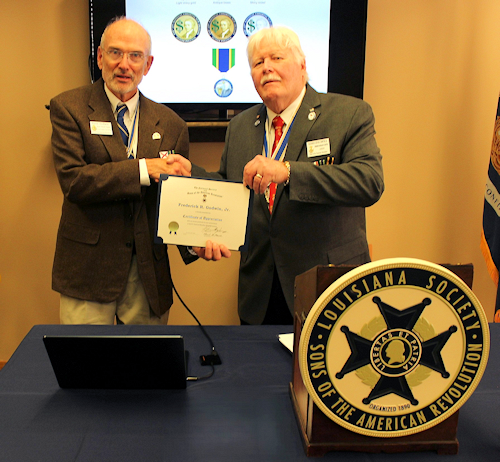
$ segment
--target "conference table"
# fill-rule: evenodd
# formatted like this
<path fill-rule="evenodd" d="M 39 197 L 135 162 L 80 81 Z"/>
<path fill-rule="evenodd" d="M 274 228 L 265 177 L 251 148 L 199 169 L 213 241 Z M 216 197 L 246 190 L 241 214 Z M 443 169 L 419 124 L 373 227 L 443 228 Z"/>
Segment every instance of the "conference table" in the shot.
<path fill-rule="evenodd" d="M 31 329 L 0 373 L 0 461 L 10 462 L 125 461 L 222 461 L 283 462 L 311 460 L 305 454 L 289 394 L 289 385 L 292 375 L 292 354 L 278 341 L 277 334 L 290 332 L 290 326 L 205 326 L 214 343 L 222 361 L 211 378 L 186 383 L 188 388 L 179 390 L 100 390 L 59 388 L 42 340 L 44 335 L 135 335 L 178 334 L 183 336 L 189 353 L 188 374 L 192 376 L 205 376 L 211 368 L 200 364 L 199 355 L 210 354 L 210 344 L 198 326 L 79 326 L 37 325 Z M 460 445 L 458 455 L 439 455 L 433 452 L 398 453 L 330 452 L 320 459 L 327 461 L 441 461 L 500 461 L 500 325 L 491 325 L 491 348 L 489 362 L 482 380 L 475 392 L 461 409 L 457 435 Z"/>

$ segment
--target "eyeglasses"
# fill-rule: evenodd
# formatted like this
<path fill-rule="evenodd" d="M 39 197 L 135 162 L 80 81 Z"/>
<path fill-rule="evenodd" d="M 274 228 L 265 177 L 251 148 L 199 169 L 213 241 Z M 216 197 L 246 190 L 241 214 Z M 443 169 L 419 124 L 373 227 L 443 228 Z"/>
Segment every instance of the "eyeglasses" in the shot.
<path fill-rule="evenodd" d="M 142 63 L 145 57 L 144 53 L 138 52 L 124 52 L 118 49 L 111 49 L 106 51 L 106 53 L 112 62 L 118 62 L 122 61 L 124 55 L 127 55 L 129 62 L 136 64 Z"/>

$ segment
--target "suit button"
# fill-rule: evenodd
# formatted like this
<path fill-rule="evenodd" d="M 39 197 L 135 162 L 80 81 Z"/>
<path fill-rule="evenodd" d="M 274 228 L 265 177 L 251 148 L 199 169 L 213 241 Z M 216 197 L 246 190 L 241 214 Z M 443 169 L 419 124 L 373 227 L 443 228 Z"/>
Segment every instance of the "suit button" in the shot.
<path fill-rule="evenodd" d="M 127 242 L 126 245 L 127 248 L 131 248 L 133 244 L 131 243 L 133 242 Z"/>

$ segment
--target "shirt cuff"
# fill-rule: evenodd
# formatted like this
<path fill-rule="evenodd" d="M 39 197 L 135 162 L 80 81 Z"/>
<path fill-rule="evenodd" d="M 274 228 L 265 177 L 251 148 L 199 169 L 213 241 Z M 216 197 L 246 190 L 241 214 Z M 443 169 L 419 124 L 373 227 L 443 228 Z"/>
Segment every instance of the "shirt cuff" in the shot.
<path fill-rule="evenodd" d="M 140 181 L 141 186 L 150 186 L 151 183 L 150 180 L 147 168 L 146 160 L 145 158 L 141 158 L 140 160 L 139 158 Z"/>

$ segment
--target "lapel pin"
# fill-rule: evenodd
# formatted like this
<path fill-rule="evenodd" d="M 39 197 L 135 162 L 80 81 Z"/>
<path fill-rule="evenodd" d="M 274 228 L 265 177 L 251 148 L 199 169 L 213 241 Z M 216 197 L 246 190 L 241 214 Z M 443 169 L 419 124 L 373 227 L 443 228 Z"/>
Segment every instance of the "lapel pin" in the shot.
<path fill-rule="evenodd" d="M 316 118 L 316 114 L 314 110 L 314 108 L 311 108 L 309 113 L 308 115 L 308 119 L 311 121 L 315 119 Z"/>
<path fill-rule="evenodd" d="M 160 133 L 156 132 L 154 134 L 153 132 L 152 139 L 155 140 L 161 139 L 161 137 Z"/>

